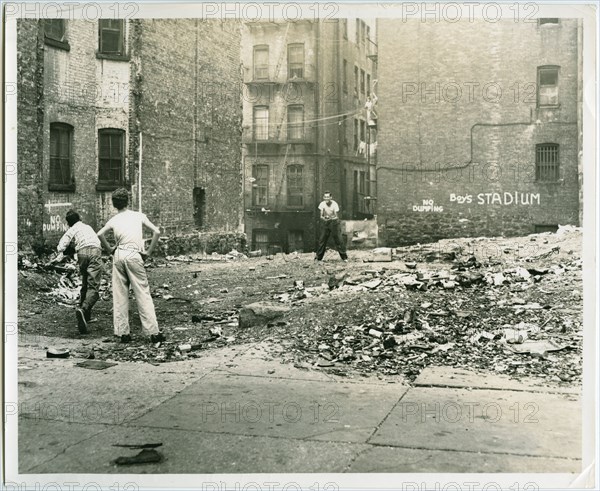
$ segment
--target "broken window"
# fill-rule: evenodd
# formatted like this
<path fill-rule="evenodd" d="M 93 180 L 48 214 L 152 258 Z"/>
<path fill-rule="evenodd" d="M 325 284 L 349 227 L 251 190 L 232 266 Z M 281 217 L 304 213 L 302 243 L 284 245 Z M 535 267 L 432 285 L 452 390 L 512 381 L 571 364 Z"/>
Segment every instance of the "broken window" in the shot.
<path fill-rule="evenodd" d="M 304 78 L 304 44 L 300 43 L 288 44 L 288 78 L 293 79 L 297 78 L 300 79 Z"/>
<path fill-rule="evenodd" d="M 253 63 L 254 67 L 254 80 L 267 80 L 269 77 L 268 62 L 269 64 L 269 46 L 267 45 L 254 46 L 254 59 Z"/>
<path fill-rule="evenodd" d="M 98 185 L 105 188 L 114 189 L 125 185 L 125 147 L 125 131 L 118 129 L 101 129 L 98 131 L 99 153 L 99 162 Z"/>
<path fill-rule="evenodd" d="M 269 170 L 268 165 L 253 165 L 253 194 L 252 201 L 254 206 L 268 206 L 268 172 Z"/>
<path fill-rule="evenodd" d="M 74 183 L 72 169 L 72 153 L 73 127 L 67 124 L 61 123 L 50 123 L 50 161 L 48 187 L 49 191 L 74 191 Z"/>
<path fill-rule="evenodd" d="M 289 105 L 288 108 L 288 126 L 287 135 L 289 140 L 302 140 L 304 137 L 304 107 L 301 105 Z"/>
<path fill-rule="evenodd" d="M 545 143 L 543 144 L 536 145 L 536 181 L 557 181 L 559 178 L 559 144 Z"/>
<path fill-rule="evenodd" d="M 266 106 L 255 106 L 253 114 L 253 122 L 254 136 L 253 134 L 255 140 L 267 140 L 269 135 L 269 108 Z"/>
<path fill-rule="evenodd" d="M 304 205 L 303 198 L 304 187 L 303 184 L 303 167 L 299 165 L 290 165 L 287 169 L 287 202 L 288 206 L 296 206 L 300 207 Z"/>
<path fill-rule="evenodd" d="M 559 68 L 555 66 L 550 66 L 546 67 L 538 67 L 538 106 L 558 106 L 558 76 Z"/>
<path fill-rule="evenodd" d="M 99 22 L 99 53 L 104 54 L 121 56 L 125 54 L 124 49 L 125 24 L 123 19 L 101 19 Z"/>

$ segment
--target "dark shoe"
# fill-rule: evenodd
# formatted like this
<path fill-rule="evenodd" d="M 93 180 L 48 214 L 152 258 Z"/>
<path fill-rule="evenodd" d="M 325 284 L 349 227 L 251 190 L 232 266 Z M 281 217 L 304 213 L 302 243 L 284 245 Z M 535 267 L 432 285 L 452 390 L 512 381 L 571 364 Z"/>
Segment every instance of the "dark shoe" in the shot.
<path fill-rule="evenodd" d="M 86 320 L 84 311 L 80 308 L 76 309 L 76 315 L 78 323 L 78 328 L 80 333 L 83 334 L 87 333 L 87 320 Z"/>
<path fill-rule="evenodd" d="M 121 343 L 127 343 L 131 342 L 131 338 L 132 339 L 130 335 L 121 335 L 120 339 L 121 341 Z"/>
<path fill-rule="evenodd" d="M 85 319 L 88 324 L 91 319 L 91 311 L 88 309 L 83 309 L 84 313 L 84 314 Z"/>
<path fill-rule="evenodd" d="M 152 343 L 155 343 L 162 342 L 166 341 L 166 338 L 162 332 L 158 332 L 160 333 L 153 335 L 152 334 L 150 338 Z"/>

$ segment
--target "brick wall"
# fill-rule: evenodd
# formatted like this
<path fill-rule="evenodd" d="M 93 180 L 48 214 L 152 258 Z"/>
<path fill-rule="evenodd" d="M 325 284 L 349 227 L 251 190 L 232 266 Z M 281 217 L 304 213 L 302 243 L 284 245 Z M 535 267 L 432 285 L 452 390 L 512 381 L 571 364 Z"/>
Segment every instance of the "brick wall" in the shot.
<path fill-rule="evenodd" d="M 536 225 L 577 224 L 579 220 L 577 117 L 577 20 L 562 20 L 557 27 L 501 21 L 495 24 L 482 22 L 434 23 L 378 20 L 379 70 L 378 220 L 381 236 L 390 246 L 462 236 L 533 234 Z M 536 104 L 537 66 L 560 65 L 559 84 L 560 107 L 551 109 L 539 109 Z M 560 180 L 550 183 L 537 182 L 535 178 L 535 147 L 543 142 L 560 144 Z"/>
<path fill-rule="evenodd" d="M 40 108 L 43 101 L 43 65 L 40 60 L 43 59 L 43 48 L 38 22 L 34 20 L 17 20 L 17 74 L 18 94 L 17 105 L 18 117 L 17 140 L 18 216 L 18 241 L 20 249 L 42 246 L 43 242 L 43 199 L 41 191 L 43 157 L 42 150 L 42 131 L 43 113 Z"/>
<path fill-rule="evenodd" d="M 132 137 L 135 150 L 131 157 L 136 166 L 139 158 L 138 131 L 143 132 L 142 195 L 142 208 L 148 215 L 153 217 L 165 233 L 183 233 L 198 229 L 205 231 L 237 230 L 240 224 L 242 209 L 241 184 L 241 78 L 239 62 L 240 33 L 237 22 L 202 21 L 193 19 L 151 19 L 139 21 L 133 43 L 139 47 L 133 66 L 134 103 L 137 122 Z M 205 205 L 201 219 L 195 220 L 194 187 L 204 190 Z"/>

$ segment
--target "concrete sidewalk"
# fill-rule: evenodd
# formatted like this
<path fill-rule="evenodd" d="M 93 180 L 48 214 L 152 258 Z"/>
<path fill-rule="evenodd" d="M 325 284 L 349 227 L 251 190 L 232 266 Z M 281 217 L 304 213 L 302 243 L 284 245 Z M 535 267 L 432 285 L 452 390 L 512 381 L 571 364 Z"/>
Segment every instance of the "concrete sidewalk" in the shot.
<path fill-rule="evenodd" d="M 344 378 L 285 365 L 266 355 L 265 345 L 237 346 L 203 352 L 202 358 L 157 366 L 141 363 L 123 363 L 105 370 L 89 370 L 74 366 L 78 359 L 47 360 L 42 345 L 20 347 L 19 374 L 19 471 L 23 473 L 179 473 L 183 474 L 214 473 L 467 472 L 581 472 L 581 408 L 579 390 L 567 390 L 514 381 L 496 375 L 483 376 L 460 370 L 437 367 L 428 368 L 409 386 L 400 379 Z M 165 460 L 158 464 L 118 466 L 111 462 L 119 456 L 131 456 L 139 451 L 112 446 L 116 444 L 158 443 Z"/>

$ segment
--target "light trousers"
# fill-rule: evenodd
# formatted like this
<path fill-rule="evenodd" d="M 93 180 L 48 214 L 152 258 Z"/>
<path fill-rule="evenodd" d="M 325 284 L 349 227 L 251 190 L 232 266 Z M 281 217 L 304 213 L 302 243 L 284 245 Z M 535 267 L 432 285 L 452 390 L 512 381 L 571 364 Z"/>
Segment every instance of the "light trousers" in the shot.
<path fill-rule="evenodd" d="M 142 258 L 139 252 L 125 249 L 117 248 L 114 253 L 113 258 L 112 283 L 113 295 L 113 311 L 114 333 L 119 336 L 130 334 L 129 319 L 129 286 L 133 289 L 137 304 L 142 327 L 143 334 L 152 335 L 159 332 L 155 310 L 149 287 L 148 279 Z"/>

